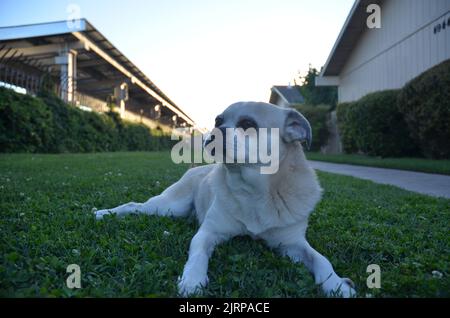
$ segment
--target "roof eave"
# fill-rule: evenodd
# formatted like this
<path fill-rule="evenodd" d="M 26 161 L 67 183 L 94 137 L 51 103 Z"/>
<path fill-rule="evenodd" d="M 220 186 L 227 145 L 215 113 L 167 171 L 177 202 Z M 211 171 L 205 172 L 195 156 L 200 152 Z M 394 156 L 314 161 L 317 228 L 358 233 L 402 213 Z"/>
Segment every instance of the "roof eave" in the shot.
<path fill-rule="evenodd" d="M 338 47 L 353 16 L 361 1 L 362 0 L 355 0 L 355 1 L 352 7 L 336 40 L 331 51 L 323 68 L 319 76 L 320 76 L 337 75 L 335 74 L 327 74 L 328 68 L 330 64 L 330 63 L 333 58 Z"/>
<path fill-rule="evenodd" d="M 282 98 L 287 104 L 291 104 L 290 103 L 282 93 L 274 86 L 273 85 L 272 90 L 276 92 L 278 96 Z"/>
<path fill-rule="evenodd" d="M 351 9 L 325 64 L 319 76 L 339 76 L 347 61 L 350 56 L 353 49 L 366 29 L 366 20 L 368 15 L 367 6 L 373 4 L 382 5 L 383 0 L 356 0 Z"/>
<path fill-rule="evenodd" d="M 0 27 L 0 41 L 14 40 L 17 39 L 38 37 L 64 34 L 68 34 L 74 32 L 82 32 L 87 30 L 87 20 L 83 19 L 80 19 L 75 21 L 61 21 L 42 23 L 34 24 L 30 24 L 15 26 L 10 26 Z"/>

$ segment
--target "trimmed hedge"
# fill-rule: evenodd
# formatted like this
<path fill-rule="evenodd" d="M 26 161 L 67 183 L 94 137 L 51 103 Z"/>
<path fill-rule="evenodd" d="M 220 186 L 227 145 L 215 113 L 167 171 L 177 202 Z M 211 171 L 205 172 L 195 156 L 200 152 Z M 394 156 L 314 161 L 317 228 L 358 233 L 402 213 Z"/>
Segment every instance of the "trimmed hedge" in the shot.
<path fill-rule="evenodd" d="M 406 84 L 399 96 L 397 105 L 399 110 L 403 115 L 408 126 L 409 130 L 411 136 L 420 147 L 424 156 L 437 159 L 450 158 L 450 60 L 447 60 L 420 75 Z"/>
<path fill-rule="evenodd" d="M 416 77 L 399 90 L 382 91 L 369 94 L 354 102 L 338 104 L 337 110 L 338 124 L 344 151 L 348 153 L 358 152 L 376 156 L 389 157 L 414 156 L 424 156 L 429 158 L 440 159 L 450 158 L 450 60 L 447 60 Z"/>
<path fill-rule="evenodd" d="M 397 109 L 396 104 L 399 90 L 387 90 L 373 93 L 367 95 L 355 102 L 338 105 L 338 123 L 342 138 L 343 147 L 346 152 L 361 152 L 368 155 L 386 157 L 397 157 L 418 155 L 419 151 L 417 146 L 409 135 L 408 128 L 401 113 Z"/>
<path fill-rule="evenodd" d="M 295 108 L 305 116 L 311 124 L 312 132 L 313 139 L 311 145 L 311 151 L 319 151 L 322 146 L 326 145 L 329 137 L 329 130 L 327 124 L 330 106 L 326 105 L 320 105 L 314 106 L 301 104 L 303 105 L 296 105 Z"/>
<path fill-rule="evenodd" d="M 41 100 L 26 95 L 22 95 L 5 88 L 0 87 L 0 152 L 45 152 L 54 135 L 52 112 Z"/>
<path fill-rule="evenodd" d="M 80 152 L 92 152 L 138 150 L 156 150 L 169 149 L 173 143 L 168 136 L 156 131 L 150 131 L 146 126 L 142 125 L 123 122 L 117 113 L 112 112 L 105 114 L 100 114 L 93 112 L 87 112 L 66 104 L 57 97 L 49 93 L 43 93 L 38 97 L 33 97 L 17 93 L 9 89 L 0 87 L 0 152 L 39 152 L 43 153 Z"/>
<path fill-rule="evenodd" d="M 341 140 L 342 145 L 344 153 L 353 153 L 358 152 L 358 148 L 356 144 L 356 140 L 355 137 L 357 134 L 355 130 L 355 125 L 350 124 L 356 120 L 353 117 L 354 112 L 352 108 L 356 107 L 356 103 L 341 103 L 337 105 L 336 113 L 337 111 L 337 123 Z"/>

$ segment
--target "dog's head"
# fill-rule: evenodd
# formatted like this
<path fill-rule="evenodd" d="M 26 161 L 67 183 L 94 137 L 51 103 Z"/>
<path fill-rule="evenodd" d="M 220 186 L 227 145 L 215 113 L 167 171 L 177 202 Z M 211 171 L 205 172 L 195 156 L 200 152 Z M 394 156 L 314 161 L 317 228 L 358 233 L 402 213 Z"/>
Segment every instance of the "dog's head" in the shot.
<path fill-rule="evenodd" d="M 310 125 L 307 119 L 300 113 L 293 109 L 282 108 L 268 103 L 258 102 L 239 102 L 229 106 L 225 111 L 218 115 L 215 120 L 215 127 L 205 142 L 205 147 L 209 149 L 216 160 L 222 158 L 224 163 L 267 164 L 267 156 L 274 160 L 278 160 L 282 158 L 292 144 L 297 142 L 304 143 L 308 149 L 312 139 L 312 133 Z M 209 145 L 214 142 L 213 146 Z"/>

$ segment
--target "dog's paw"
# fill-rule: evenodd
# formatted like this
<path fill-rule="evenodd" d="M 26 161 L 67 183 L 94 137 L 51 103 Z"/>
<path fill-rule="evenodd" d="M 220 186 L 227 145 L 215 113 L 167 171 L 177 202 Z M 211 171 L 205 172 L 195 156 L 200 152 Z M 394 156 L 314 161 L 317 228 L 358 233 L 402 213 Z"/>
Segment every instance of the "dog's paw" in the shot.
<path fill-rule="evenodd" d="M 195 295 L 198 295 L 202 293 L 203 289 L 208 283 L 208 278 L 206 275 L 203 277 L 195 277 L 191 276 L 183 275 L 183 277 L 178 279 L 178 290 L 179 294 L 183 297 L 187 297 Z"/>
<path fill-rule="evenodd" d="M 93 213 L 94 213 L 97 220 L 101 220 L 106 215 L 110 215 L 112 214 L 109 210 L 103 209 L 105 210 L 94 210 L 93 208 Z"/>
<path fill-rule="evenodd" d="M 340 278 L 339 276 L 335 275 L 323 283 L 322 287 L 327 296 L 334 297 L 339 297 L 348 298 L 356 296 L 356 292 L 354 288 L 355 286 L 352 280 L 348 278 Z"/>

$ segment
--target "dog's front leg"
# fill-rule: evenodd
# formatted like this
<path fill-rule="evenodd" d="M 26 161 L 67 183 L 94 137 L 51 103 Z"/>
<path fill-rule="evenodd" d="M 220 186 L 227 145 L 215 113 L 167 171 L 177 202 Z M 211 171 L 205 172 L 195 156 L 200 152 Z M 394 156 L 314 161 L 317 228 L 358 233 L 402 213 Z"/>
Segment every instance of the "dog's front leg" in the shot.
<path fill-rule="evenodd" d="M 227 236 L 219 234 L 208 229 L 204 222 L 197 233 L 196 233 L 191 241 L 190 246 L 188 260 L 184 268 L 183 274 L 178 283 L 179 294 L 184 297 L 201 292 L 201 288 L 206 286 L 208 282 L 207 272 L 209 259 L 216 245 L 227 239 Z"/>
<path fill-rule="evenodd" d="M 283 248 L 284 253 L 289 256 L 295 261 L 302 261 L 305 265 L 314 276 L 316 284 L 320 285 L 327 296 L 340 295 L 347 298 L 356 295 L 356 292 L 353 288 L 353 282 L 347 278 L 342 278 L 337 275 L 328 259 L 322 255 L 310 246 L 306 239 L 302 239 L 297 243 L 293 245 L 289 245 Z"/>
<path fill-rule="evenodd" d="M 189 169 L 178 182 L 174 183 L 160 194 L 151 198 L 147 201 L 143 203 L 130 202 L 111 209 L 96 210 L 95 215 L 97 219 L 102 219 L 105 215 L 116 214 L 122 216 L 133 213 L 142 213 L 152 215 L 183 217 L 187 216 L 192 212 L 194 195 L 195 190 L 201 181 L 210 170 L 208 167 L 214 167 L 211 165 Z"/>
<path fill-rule="evenodd" d="M 97 219 L 102 219 L 105 215 L 114 214 L 118 216 L 124 216 L 130 214 L 141 214 L 165 216 L 183 217 L 188 215 L 192 209 L 192 197 L 187 195 L 184 196 L 180 195 L 176 196 L 176 195 L 165 192 L 157 196 L 151 198 L 144 203 L 130 202 L 111 209 L 107 209 L 95 211 L 95 215 Z"/>

